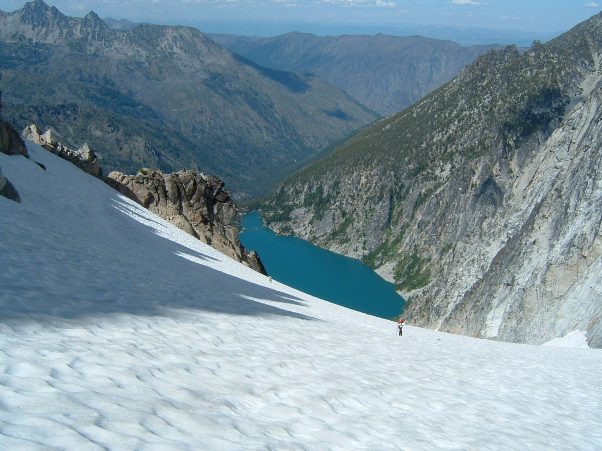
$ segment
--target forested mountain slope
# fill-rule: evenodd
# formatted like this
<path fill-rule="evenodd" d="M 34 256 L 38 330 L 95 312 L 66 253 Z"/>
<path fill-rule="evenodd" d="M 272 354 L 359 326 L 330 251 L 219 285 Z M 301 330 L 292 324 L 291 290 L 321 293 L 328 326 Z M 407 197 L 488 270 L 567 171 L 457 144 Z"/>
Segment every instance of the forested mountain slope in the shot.
<path fill-rule="evenodd" d="M 450 41 L 445 41 L 418 36 L 402 37 L 379 34 L 372 36 L 363 35 L 317 36 L 312 34 L 295 32 L 269 38 L 251 37 L 229 35 L 210 35 L 215 41 L 263 66 L 302 73 L 314 73 L 328 82 L 345 90 L 356 100 L 383 115 L 396 113 L 409 106 L 448 81 L 478 56 L 489 50 L 492 46 L 478 46 L 464 47 Z"/>
<path fill-rule="evenodd" d="M 90 143 L 99 155 L 105 168 L 133 172 L 142 166 L 156 167 L 169 172 L 183 168 L 202 169 L 221 176 L 239 194 L 256 194 L 287 172 L 297 162 L 307 160 L 375 118 L 374 114 L 341 91 L 316 78 L 261 67 L 221 47 L 193 28 L 141 25 L 129 31 L 112 30 L 93 11 L 81 19 L 69 17 L 40 0 L 34 0 L 17 11 L 0 16 L 0 70 L 3 75 L 0 86 L 4 92 L 5 116 L 19 128 L 36 122 L 41 128 L 54 127 L 64 141 L 76 148 L 83 141 Z"/>

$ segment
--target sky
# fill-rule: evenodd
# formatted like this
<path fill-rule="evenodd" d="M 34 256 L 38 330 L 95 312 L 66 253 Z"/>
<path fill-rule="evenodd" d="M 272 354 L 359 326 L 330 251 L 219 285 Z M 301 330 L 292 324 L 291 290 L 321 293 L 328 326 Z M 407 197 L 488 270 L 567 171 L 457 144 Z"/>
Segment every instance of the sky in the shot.
<path fill-rule="evenodd" d="M 507 30 L 554 34 L 565 31 L 601 10 L 602 0 L 347 0 L 81 0 L 46 0 L 49 4 L 55 6 L 68 15 L 82 16 L 92 9 L 102 17 L 124 18 L 135 21 L 170 24 L 248 23 L 289 24 L 311 23 L 318 24 L 353 24 L 365 26 L 377 31 L 380 26 L 385 30 L 391 27 L 412 25 L 416 26 L 435 25 L 449 27 L 474 27 L 484 29 Z M 20 8 L 24 0 L 0 0 L 0 9 L 10 11 Z"/>

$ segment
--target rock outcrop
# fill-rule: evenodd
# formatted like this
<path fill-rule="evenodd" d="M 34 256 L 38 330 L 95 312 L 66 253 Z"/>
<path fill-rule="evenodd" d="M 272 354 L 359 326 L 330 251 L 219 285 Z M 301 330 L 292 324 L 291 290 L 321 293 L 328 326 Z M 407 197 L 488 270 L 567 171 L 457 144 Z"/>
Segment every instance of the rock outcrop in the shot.
<path fill-rule="evenodd" d="M 115 171 L 111 172 L 105 180 L 108 184 L 126 196 L 190 234 L 236 260 L 265 275 L 265 270 L 258 256 L 254 251 L 248 253 L 239 241 L 238 231 L 239 211 L 228 193 L 223 190 L 224 182 L 218 178 L 188 170 L 165 174 L 157 170 L 143 169 L 136 175 L 128 175 Z"/>
<path fill-rule="evenodd" d="M 43 147 L 52 153 L 72 163 L 77 166 L 85 172 L 97 178 L 102 178 L 102 169 L 99 160 L 88 144 L 84 144 L 80 149 L 76 150 L 71 149 L 59 142 L 53 131 L 49 129 L 42 134 L 37 126 L 34 124 L 26 127 L 22 134 L 24 138 L 29 140 Z"/>
<path fill-rule="evenodd" d="M 7 178 L 3 176 L 0 167 L 0 195 L 16 202 L 20 202 L 20 196 L 14 187 Z"/>
<path fill-rule="evenodd" d="M 23 136 L 58 156 L 74 164 L 87 173 L 102 180 L 115 189 L 183 230 L 236 260 L 260 272 L 265 274 L 265 269 L 256 253 L 246 251 L 240 242 L 238 227 L 239 213 L 236 205 L 227 192 L 223 190 L 224 182 L 218 178 L 190 171 L 182 171 L 170 174 L 164 174 L 159 170 L 142 169 L 138 175 L 132 176 L 115 171 L 104 177 L 97 157 L 87 143 L 77 150 L 73 150 L 61 143 L 51 129 L 43 133 L 36 125 L 29 125 L 23 132 Z"/>
<path fill-rule="evenodd" d="M 27 150 L 18 132 L 6 122 L 0 120 L 0 152 L 10 155 L 20 155 L 28 157 Z"/>
<path fill-rule="evenodd" d="M 1 91 L 0 93 L 0 152 L 9 155 L 20 155 L 28 158 L 28 153 L 24 143 L 16 130 L 8 123 L 2 120 L 1 111 L 2 113 L 2 104 Z M 20 202 L 20 196 L 12 184 L 3 176 L 0 167 L 0 195 L 17 202 Z"/>
<path fill-rule="evenodd" d="M 2 94 L 0 91 L 0 152 L 10 155 L 20 155 L 28 157 L 28 153 L 24 143 L 18 132 L 8 123 L 2 120 Z"/>
<path fill-rule="evenodd" d="M 536 43 L 526 53 L 512 47 L 485 55 L 448 84 L 405 111 L 384 120 L 356 136 L 328 156 L 282 185 L 264 207 L 265 218 L 277 231 L 293 233 L 344 254 L 359 257 L 395 283 L 407 301 L 405 314 L 413 324 L 477 337 L 540 344 L 577 330 L 585 331 L 590 347 L 602 346 L 602 13 L 546 44 Z"/>

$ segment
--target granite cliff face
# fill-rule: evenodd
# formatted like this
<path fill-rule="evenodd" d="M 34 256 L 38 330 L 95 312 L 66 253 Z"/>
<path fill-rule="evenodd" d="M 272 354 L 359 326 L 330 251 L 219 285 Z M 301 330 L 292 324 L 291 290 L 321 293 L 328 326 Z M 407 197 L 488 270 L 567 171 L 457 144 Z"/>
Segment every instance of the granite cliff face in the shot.
<path fill-rule="evenodd" d="M 264 274 L 265 270 L 255 251 L 247 252 L 239 241 L 239 223 L 240 215 L 238 209 L 228 193 L 223 190 L 224 183 L 219 178 L 188 170 L 165 174 L 157 170 L 143 169 L 136 175 L 125 175 L 116 171 L 111 172 L 105 180 L 108 184 L 123 194 L 190 234 L 236 260 Z"/>
<path fill-rule="evenodd" d="M 413 324 L 479 337 L 538 344 L 579 329 L 586 331 L 590 346 L 602 348 L 602 165 L 601 158 L 602 90 L 600 58 L 602 54 L 602 15 L 597 15 L 547 44 L 536 43 L 524 54 L 512 47 L 483 56 L 448 84 L 410 108 L 363 131 L 319 162 L 299 172 L 277 190 L 264 208 L 266 221 L 277 231 L 295 234 L 341 253 L 361 258 L 395 283 L 408 301 L 406 314 Z"/>

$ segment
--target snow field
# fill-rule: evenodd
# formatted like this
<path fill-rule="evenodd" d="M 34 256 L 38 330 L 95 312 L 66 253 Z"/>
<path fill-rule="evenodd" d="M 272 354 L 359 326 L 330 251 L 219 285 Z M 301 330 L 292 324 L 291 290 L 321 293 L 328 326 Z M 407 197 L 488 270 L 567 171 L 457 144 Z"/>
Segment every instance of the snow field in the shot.
<path fill-rule="evenodd" d="M 360 449 L 602 449 L 602 355 L 598 350 L 527 346 L 473 339 L 405 326 L 403 337 L 397 337 L 396 324 L 321 301 L 260 275 L 185 234 L 70 164 L 29 143 L 31 158 L 46 165 L 47 172 L 25 158 L 0 155 L 1 170 L 21 194 L 21 205 L 0 197 L 0 449 L 275 449 L 341 450 Z"/>

